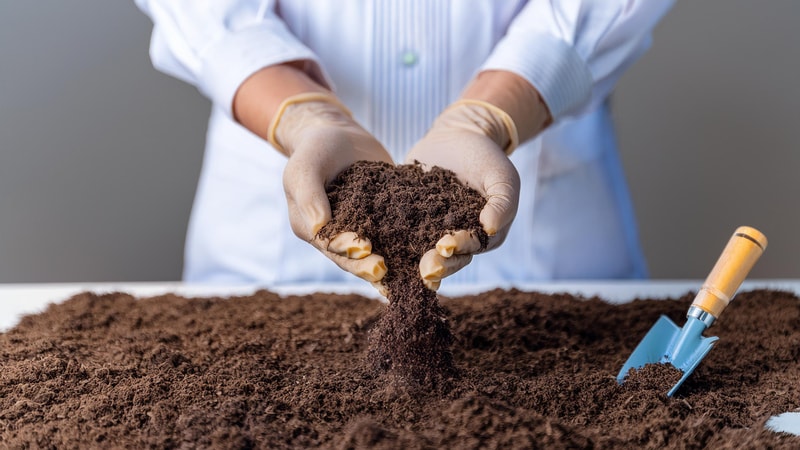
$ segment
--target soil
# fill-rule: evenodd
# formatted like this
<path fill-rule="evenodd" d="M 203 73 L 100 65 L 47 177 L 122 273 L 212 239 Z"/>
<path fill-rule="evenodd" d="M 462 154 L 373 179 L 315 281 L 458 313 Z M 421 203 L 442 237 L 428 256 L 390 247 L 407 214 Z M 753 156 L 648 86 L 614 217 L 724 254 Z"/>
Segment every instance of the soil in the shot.
<path fill-rule="evenodd" d="M 346 170 L 328 189 L 334 220 L 320 232 L 327 237 L 349 230 L 372 240 L 373 252 L 386 257 L 388 304 L 356 296 L 318 294 L 284 299 L 265 290 L 248 297 L 191 299 L 169 295 L 138 300 L 124 293 L 100 295 L 84 293 L 23 320 L 0 338 L 0 445 L 12 448 L 477 448 L 798 448 L 800 438 L 765 431 L 767 417 L 799 407 L 800 299 L 786 292 L 758 291 L 741 294 L 713 329 L 721 341 L 673 398 L 665 397 L 677 374 L 669 366 L 651 365 L 630 373 L 624 385 L 617 384 L 615 374 L 660 313 L 680 323 L 691 298 L 637 301 L 616 307 L 597 299 L 497 290 L 476 296 L 442 300 L 423 286 L 418 273 L 419 259 L 446 231 L 471 230 L 487 243 L 477 218 L 485 201 L 446 170 L 361 162 Z"/>
<path fill-rule="evenodd" d="M 661 391 L 664 386 L 671 387 L 676 385 L 680 380 L 684 372 L 680 369 L 670 364 L 660 363 L 649 363 L 640 368 L 631 368 L 625 376 L 622 382 L 626 384 L 626 388 L 637 390 L 656 390 Z"/>
<path fill-rule="evenodd" d="M 422 390 L 386 381 L 390 374 L 378 374 L 365 363 L 369 331 L 388 306 L 380 302 L 353 295 L 316 295 L 282 298 L 264 290 L 247 297 L 190 299 L 169 295 L 140 299 L 121 293 L 101 295 L 86 292 L 26 318 L 0 338 L 0 447 L 19 448 L 716 448 L 799 448 L 800 438 L 763 429 L 768 416 L 800 407 L 800 299 L 791 293 L 761 290 L 740 293 L 708 333 L 721 339 L 672 399 L 665 397 L 667 387 L 652 382 L 616 384 L 615 374 L 661 313 L 682 324 L 692 296 L 662 300 L 639 300 L 621 305 L 570 296 L 496 290 L 474 296 L 440 300 L 453 333 L 452 356 L 459 373 L 446 389 Z"/>
<path fill-rule="evenodd" d="M 350 231 L 371 241 L 373 253 L 384 257 L 388 270 L 382 282 L 387 291 L 388 307 L 369 333 L 369 362 L 375 371 L 392 373 L 395 382 L 415 385 L 423 389 L 445 389 L 456 373 L 450 348 L 453 339 L 445 313 L 434 292 L 425 287 L 419 274 L 419 262 L 425 252 L 434 248 L 438 240 L 447 233 L 462 230 L 473 232 L 485 248 L 488 238 L 479 221 L 479 214 L 486 202 L 478 192 L 460 183 L 453 172 L 437 167 L 424 170 L 420 164 L 395 165 L 379 162 L 359 161 L 337 176 L 327 190 L 332 212 L 332 220 L 319 232 L 322 237 L 331 238 L 341 232 Z"/>

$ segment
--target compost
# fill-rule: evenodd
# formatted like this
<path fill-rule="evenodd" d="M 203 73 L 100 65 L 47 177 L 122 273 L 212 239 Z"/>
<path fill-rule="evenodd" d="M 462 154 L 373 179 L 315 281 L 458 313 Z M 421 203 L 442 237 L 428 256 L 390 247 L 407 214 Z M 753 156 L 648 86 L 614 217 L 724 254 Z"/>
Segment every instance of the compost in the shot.
<path fill-rule="evenodd" d="M 26 318 L 0 337 L 0 447 L 19 448 L 580 448 L 799 448 L 800 438 L 764 430 L 767 417 L 800 407 L 800 299 L 787 292 L 761 290 L 740 293 L 709 332 L 721 339 L 672 399 L 664 396 L 668 387 L 648 382 L 616 384 L 615 374 L 661 313 L 681 324 L 692 294 L 671 300 L 640 300 L 620 305 L 571 296 L 497 290 L 473 296 L 440 300 L 452 332 L 452 359 L 458 373 L 445 389 L 426 390 L 388 382 L 389 373 L 376 373 L 367 362 L 368 333 L 388 306 L 381 302 L 353 295 L 318 294 L 283 298 L 264 290 L 247 297 L 192 299 L 169 295 L 139 299 L 123 293 L 104 294 L 84 293 Z"/>
<path fill-rule="evenodd" d="M 386 258 L 388 303 L 353 295 L 318 294 L 283 298 L 264 290 L 247 297 L 191 299 L 171 295 L 138 299 L 124 293 L 81 294 L 22 321 L 0 339 L 0 445 L 12 448 L 488 448 L 798 448 L 800 438 L 769 432 L 763 426 L 769 416 L 799 407 L 800 301 L 792 294 L 773 290 L 741 293 L 712 329 L 721 341 L 672 399 L 665 395 L 676 379 L 668 366 L 650 365 L 632 373 L 623 385 L 616 383 L 616 372 L 661 313 L 681 324 L 690 299 L 642 300 L 614 307 L 600 299 L 499 290 L 457 299 L 441 299 L 422 284 L 418 270 L 419 258 L 447 232 L 466 229 L 488 243 L 477 217 L 486 200 L 445 169 L 358 162 L 333 181 L 328 191 L 334 219 L 319 233 L 326 238 L 348 230 L 371 240 L 374 252 Z"/>
<path fill-rule="evenodd" d="M 450 347 L 453 339 L 445 313 L 434 292 L 426 288 L 420 277 L 419 262 L 425 252 L 434 248 L 438 240 L 447 233 L 464 230 L 475 233 L 484 248 L 488 238 L 479 221 L 480 212 L 486 201 L 477 191 L 461 183 L 453 172 L 438 167 L 424 168 L 419 164 L 395 165 L 379 162 L 359 161 L 338 175 L 327 190 L 332 212 L 332 220 L 319 231 L 322 237 L 330 238 L 341 232 L 350 231 L 371 241 L 373 253 L 384 257 L 388 270 L 382 282 L 388 293 L 388 307 L 369 333 L 369 364 L 377 371 L 390 372 L 394 377 L 394 382 L 416 385 L 424 389 L 444 388 L 455 374 Z"/>

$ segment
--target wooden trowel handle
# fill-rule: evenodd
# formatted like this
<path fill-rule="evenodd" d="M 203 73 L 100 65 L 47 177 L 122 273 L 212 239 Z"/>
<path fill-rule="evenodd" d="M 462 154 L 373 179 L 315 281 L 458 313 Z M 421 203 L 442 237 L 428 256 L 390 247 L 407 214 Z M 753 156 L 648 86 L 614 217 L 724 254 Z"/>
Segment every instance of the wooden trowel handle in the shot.
<path fill-rule="evenodd" d="M 736 229 L 691 305 L 706 311 L 716 319 L 727 306 L 738 288 L 766 248 L 768 241 L 764 234 L 752 227 L 742 226 Z"/>

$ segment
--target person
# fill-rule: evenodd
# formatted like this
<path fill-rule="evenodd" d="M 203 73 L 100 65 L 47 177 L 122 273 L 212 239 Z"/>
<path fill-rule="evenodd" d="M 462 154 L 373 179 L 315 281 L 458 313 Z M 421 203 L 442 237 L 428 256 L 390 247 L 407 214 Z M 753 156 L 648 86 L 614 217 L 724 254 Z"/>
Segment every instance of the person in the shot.
<path fill-rule="evenodd" d="M 155 22 L 149 51 L 155 67 L 195 86 L 212 101 L 203 165 L 187 234 L 183 279 L 190 282 L 257 283 L 352 282 L 357 276 L 377 285 L 387 269 L 381 255 L 372 254 L 368 238 L 346 233 L 324 242 L 315 234 L 332 216 L 324 185 L 357 159 L 446 167 L 488 199 L 479 219 L 490 237 L 489 252 L 473 259 L 477 246 L 468 233 L 447 234 L 423 256 L 419 269 L 427 286 L 435 290 L 446 275 L 458 283 L 509 283 L 561 279 L 645 278 L 647 268 L 639 245 L 633 210 L 619 160 L 608 99 L 621 74 L 650 47 L 653 28 L 671 6 L 671 0 L 537 0 L 387 1 L 245 0 L 136 0 L 137 6 Z"/>

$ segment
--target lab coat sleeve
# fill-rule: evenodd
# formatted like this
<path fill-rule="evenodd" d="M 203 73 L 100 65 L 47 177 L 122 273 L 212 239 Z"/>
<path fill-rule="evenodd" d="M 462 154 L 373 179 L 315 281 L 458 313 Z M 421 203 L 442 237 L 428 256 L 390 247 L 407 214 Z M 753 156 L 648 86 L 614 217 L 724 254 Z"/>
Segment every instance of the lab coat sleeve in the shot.
<path fill-rule="evenodd" d="M 306 70 L 313 79 L 331 88 L 330 79 L 325 73 L 316 55 L 296 37 L 290 31 L 284 22 L 274 13 L 274 1 L 264 0 L 260 2 L 241 0 L 136 0 L 137 6 L 152 19 L 154 26 L 150 47 L 150 57 L 156 69 L 192 84 L 230 115 L 234 96 L 243 81 L 261 68 L 286 62 L 302 60 L 306 61 Z"/>
<path fill-rule="evenodd" d="M 647 50 L 651 41 L 652 30 L 671 5 L 673 0 L 531 0 L 519 12 L 480 70 L 507 70 L 522 76 L 537 88 L 555 120 L 560 118 L 579 115 L 595 107 L 608 96 L 622 73 Z"/>

